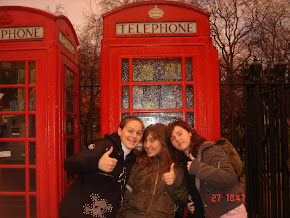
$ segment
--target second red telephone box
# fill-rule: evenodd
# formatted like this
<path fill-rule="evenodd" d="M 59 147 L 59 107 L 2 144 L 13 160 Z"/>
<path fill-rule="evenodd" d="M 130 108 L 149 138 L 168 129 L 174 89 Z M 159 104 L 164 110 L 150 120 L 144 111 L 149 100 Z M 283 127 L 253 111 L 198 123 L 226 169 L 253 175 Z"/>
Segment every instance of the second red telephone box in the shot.
<path fill-rule="evenodd" d="M 66 16 L 32 8 L 17 6 L 1 6 L 0 11 L 0 218 L 58 218 L 58 206 L 65 189 L 68 184 L 63 167 L 63 160 L 68 156 L 77 151 L 79 147 L 78 114 L 78 99 L 79 94 L 78 81 L 78 68 L 77 51 L 78 39 L 71 23 Z"/>
<path fill-rule="evenodd" d="M 195 127 L 197 131 L 209 140 L 213 140 L 219 137 L 220 131 L 218 55 L 216 50 L 211 41 L 209 25 L 209 12 L 192 5 L 171 1 L 143 1 L 122 6 L 110 11 L 103 15 L 104 32 L 103 36 L 101 58 L 102 63 L 101 74 L 101 134 L 115 131 L 123 116 L 134 115 L 141 118 L 146 126 L 152 123 L 160 122 L 166 124 L 177 119 L 183 119 Z"/>

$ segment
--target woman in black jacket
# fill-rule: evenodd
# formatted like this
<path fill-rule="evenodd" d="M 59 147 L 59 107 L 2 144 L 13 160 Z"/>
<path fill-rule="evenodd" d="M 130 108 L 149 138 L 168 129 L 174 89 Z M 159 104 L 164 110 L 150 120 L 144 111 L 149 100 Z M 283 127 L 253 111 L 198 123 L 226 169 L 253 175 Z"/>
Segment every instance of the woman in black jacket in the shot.
<path fill-rule="evenodd" d="M 60 215 L 62 218 L 103 217 L 112 218 L 116 217 L 116 213 L 121 202 L 121 197 L 126 181 L 129 176 L 132 166 L 136 159 L 134 150 L 141 140 L 143 128 L 143 123 L 139 118 L 133 116 L 124 118 L 121 122 L 117 132 L 110 135 L 106 135 L 103 139 L 98 140 L 93 144 L 89 145 L 87 149 L 81 151 L 73 155 L 66 159 L 64 165 L 69 175 L 78 175 L 77 179 L 67 192 L 60 205 Z"/>

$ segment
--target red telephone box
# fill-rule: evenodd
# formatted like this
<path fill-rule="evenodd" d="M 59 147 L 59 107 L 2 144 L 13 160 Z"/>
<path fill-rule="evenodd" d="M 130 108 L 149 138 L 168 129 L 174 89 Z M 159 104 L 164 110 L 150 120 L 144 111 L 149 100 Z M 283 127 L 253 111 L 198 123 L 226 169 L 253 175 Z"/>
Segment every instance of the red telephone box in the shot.
<path fill-rule="evenodd" d="M 77 51 L 78 39 L 70 21 L 64 15 L 59 15 L 36 9 L 16 6 L 2 6 L 0 10 L 0 217 L 10 218 L 15 217 L 19 218 L 46 217 L 54 218 L 58 217 L 58 205 L 64 191 L 66 183 L 63 167 L 63 160 L 69 155 L 77 151 L 78 145 L 78 70 Z"/>
<path fill-rule="evenodd" d="M 155 1 L 143 1 L 130 4 L 111 10 L 103 15 L 103 34 L 101 58 L 101 134 L 116 131 L 122 116 L 134 115 L 140 117 L 146 125 L 157 122 L 168 123 L 176 119 L 184 119 L 194 126 L 200 134 L 211 140 L 218 138 L 220 134 L 219 84 L 218 57 L 217 51 L 212 44 L 209 26 L 209 12 L 195 6 L 179 2 L 154 0 Z"/>

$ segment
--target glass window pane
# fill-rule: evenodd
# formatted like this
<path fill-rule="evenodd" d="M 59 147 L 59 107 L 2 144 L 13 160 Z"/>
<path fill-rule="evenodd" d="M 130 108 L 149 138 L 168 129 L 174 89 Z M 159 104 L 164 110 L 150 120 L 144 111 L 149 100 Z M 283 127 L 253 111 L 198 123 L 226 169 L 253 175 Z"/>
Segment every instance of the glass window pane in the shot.
<path fill-rule="evenodd" d="M 5 84 L 25 84 L 25 62 L 0 62 L 0 85 Z"/>
<path fill-rule="evenodd" d="M 25 191 L 25 169 L 15 169 L 11 168 L 5 169 L 7 168 L 4 168 L 0 169 L 0 182 L 1 186 L 0 187 L 0 191 L 14 192 L 19 191 Z"/>
<path fill-rule="evenodd" d="M 183 114 L 182 112 L 178 112 L 174 113 L 168 112 L 170 113 L 133 113 L 133 117 L 134 116 L 138 117 L 143 121 L 145 128 L 151 124 L 158 123 L 162 123 L 166 125 L 173 121 L 177 120 L 178 119 L 183 119 Z"/>
<path fill-rule="evenodd" d="M 29 64 L 29 84 L 35 84 L 35 63 L 34 61 L 30 61 Z"/>
<path fill-rule="evenodd" d="M 37 212 L 35 211 L 37 211 L 36 196 L 32 195 L 34 196 L 30 196 L 30 218 L 36 218 L 37 216 Z"/>
<path fill-rule="evenodd" d="M 122 113 L 122 119 L 126 118 L 124 117 L 129 117 L 129 113 Z"/>
<path fill-rule="evenodd" d="M 29 88 L 29 111 L 35 111 L 35 88 Z"/>
<path fill-rule="evenodd" d="M 29 138 L 35 138 L 35 115 L 29 115 Z"/>
<path fill-rule="evenodd" d="M 0 138 L 7 138 L 8 136 L 7 121 L 8 121 L 7 118 L 12 115 L 0 115 Z"/>
<path fill-rule="evenodd" d="M 0 142 L 0 164 L 7 165 L 7 164 L 11 164 L 24 165 L 25 163 L 25 142 Z"/>
<path fill-rule="evenodd" d="M 188 124 L 192 126 L 194 129 L 194 113 L 192 112 L 188 112 L 186 113 L 187 119 Z"/>
<path fill-rule="evenodd" d="M 122 82 L 129 82 L 129 59 L 122 59 Z"/>
<path fill-rule="evenodd" d="M 29 169 L 29 191 L 31 192 L 35 192 L 36 190 L 36 169 L 32 168 L 33 169 Z"/>
<path fill-rule="evenodd" d="M 129 109 L 129 86 L 122 86 L 122 109 Z"/>
<path fill-rule="evenodd" d="M 133 61 L 133 80 L 134 82 L 143 81 L 182 81 L 182 77 L 181 58 L 134 58 Z"/>
<path fill-rule="evenodd" d="M 74 116 L 68 115 L 66 117 L 66 135 L 73 135 L 74 133 Z"/>
<path fill-rule="evenodd" d="M 23 115 L 0 115 L 0 116 L 2 120 L 2 124 L 0 124 L 0 137 L 3 138 L 24 138 L 25 136 L 25 116 Z"/>
<path fill-rule="evenodd" d="M 64 158 L 67 158 L 74 154 L 75 140 L 76 139 L 71 138 L 70 139 L 66 139 L 66 157 Z M 67 184 L 71 183 L 75 178 L 74 175 L 68 174 L 67 175 Z"/>
<path fill-rule="evenodd" d="M 66 156 L 67 158 L 73 154 L 74 152 L 74 139 L 67 139 L 66 142 L 67 142 L 66 147 Z"/>
<path fill-rule="evenodd" d="M 7 218 L 26 218 L 26 200 L 25 196 L 0 196 L 0 209 L 1 207 L 0 215 L 3 215 L 0 217 Z"/>
<path fill-rule="evenodd" d="M 161 87 L 162 93 L 161 91 L 160 102 L 160 109 L 178 109 L 182 108 L 183 101 L 182 100 L 182 86 L 180 85 L 162 85 Z"/>
<path fill-rule="evenodd" d="M 149 85 L 147 86 L 133 86 L 133 109 L 178 109 L 182 108 L 182 86 L 180 85 Z"/>
<path fill-rule="evenodd" d="M 185 62 L 186 74 L 186 81 L 193 81 L 193 69 L 192 58 L 185 58 Z"/>
<path fill-rule="evenodd" d="M 4 88 L 0 90 L 0 111 L 24 111 L 25 107 L 25 89 L 23 88 Z"/>
<path fill-rule="evenodd" d="M 66 111 L 69 112 L 74 113 L 74 94 L 73 94 L 69 92 L 65 92 L 67 93 L 66 98 Z"/>
<path fill-rule="evenodd" d="M 67 67 L 66 68 L 66 88 L 73 89 L 74 89 L 74 81 L 75 83 L 74 78 L 74 72 L 70 69 Z"/>
<path fill-rule="evenodd" d="M 195 108 L 194 107 L 194 103 L 193 92 L 193 85 L 186 85 L 186 108 L 191 109 Z"/>
<path fill-rule="evenodd" d="M 35 146 L 35 142 L 29 142 L 29 164 L 31 165 L 35 165 L 36 163 L 36 153 L 35 148 L 36 150 Z"/>

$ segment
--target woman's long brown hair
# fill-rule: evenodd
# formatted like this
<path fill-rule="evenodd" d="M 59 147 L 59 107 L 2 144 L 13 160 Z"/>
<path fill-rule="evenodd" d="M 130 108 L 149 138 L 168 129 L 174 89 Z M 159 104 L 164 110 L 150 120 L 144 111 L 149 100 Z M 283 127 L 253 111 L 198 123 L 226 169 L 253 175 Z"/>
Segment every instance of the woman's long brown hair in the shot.
<path fill-rule="evenodd" d="M 162 161 L 161 164 L 161 172 L 167 171 L 169 169 L 172 162 L 172 159 L 168 150 L 168 135 L 167 126 L 163 124 L 159 123 L 157 123 L 149 126 L 144 130 L 142 140 L 143 144 L 148 135 L 151 134 L 152 137 L 160 142 L 162 146 L 160 156 Z M 147 154 L 145 150 L 144 146 L 143 146 L 138 156 L 139 156 L 139 160 L 145 165 L 150 165 L 152 164 L 152 160 Z"/>
<path fill-rule="evenodd" d="M 179 163 L 181 162 L 180 158 L 181 159 L 183 155 L 179 154 L 182 153 L 176 149 L 171 143 L 170 139 L 172 135 L 172 133 L 175 127 L 178 126 L 182 128 L 191 133 L 192 133 L 189 152 L 190 153 L 195 157 L 197 157 L 197 153 L 200 146 L 206 139 L 198 134 L 196 132 L 188 123 L 182 120 L 177 120 L 168 124 L 168 131 L 169 143 L 169 147 L 173 154 L 174 158 L 175 161 Z"/>

